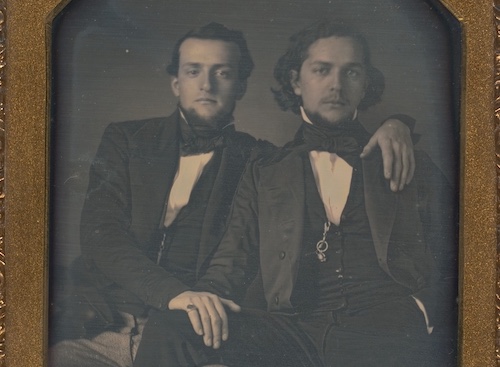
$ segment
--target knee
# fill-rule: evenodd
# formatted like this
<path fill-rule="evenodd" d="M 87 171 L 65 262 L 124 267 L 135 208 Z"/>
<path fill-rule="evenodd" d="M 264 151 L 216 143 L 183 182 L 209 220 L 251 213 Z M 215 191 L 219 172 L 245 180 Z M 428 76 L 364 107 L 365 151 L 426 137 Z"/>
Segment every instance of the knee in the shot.
<path fill-rule="evenodd" d="M 186 312 L 178 310 L 169 310 L 165 311 L 153 312 L 149 317 L 144 329 L 144 335 L 151 333 L 156 334 L 160 333 L 165 337 L 170 335 L 174 338 L 180 334 L 178 333 L 192 332 L 192 327 Z"/>

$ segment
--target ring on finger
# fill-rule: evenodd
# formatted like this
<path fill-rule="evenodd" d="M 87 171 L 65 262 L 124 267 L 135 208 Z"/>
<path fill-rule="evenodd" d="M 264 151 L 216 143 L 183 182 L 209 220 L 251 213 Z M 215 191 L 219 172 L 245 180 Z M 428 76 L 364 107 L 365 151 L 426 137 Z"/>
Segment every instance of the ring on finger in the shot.
<path fill-rule="evenodd" d="M 188 304 L 186 307 L 187 313 L 191 312 L 192 311 L 196 311 L 199 309 L 193 304 Z"/>

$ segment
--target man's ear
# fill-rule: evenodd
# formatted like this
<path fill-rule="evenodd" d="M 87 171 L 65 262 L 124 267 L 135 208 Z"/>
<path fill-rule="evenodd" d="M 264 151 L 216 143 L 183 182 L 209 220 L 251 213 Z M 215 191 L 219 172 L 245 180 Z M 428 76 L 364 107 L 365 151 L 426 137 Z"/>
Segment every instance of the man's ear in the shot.
<path fill-rule="evenodd" d="M 295 94 L 298 96 L 301 96 L 301 85 L 299 77 L 299 73 L 295 70 L 291 70 L 290 73 L 290 82 Z"/>
<path fill-rule="evenodd" d="M 173 94 L 177 97 L 179 97 L 180 93 L 179 90 L 179 86 L 178 77 L 176 76 L 172 76 L 171 79 L 171 87 Z"/>
<path fill-rule="evenodd" d="M 246 92 L 247 88 L 247 82 L 246 80 L 238 83 L 238 86 L 236 92 L 236 100 L 241 100 Z"/>

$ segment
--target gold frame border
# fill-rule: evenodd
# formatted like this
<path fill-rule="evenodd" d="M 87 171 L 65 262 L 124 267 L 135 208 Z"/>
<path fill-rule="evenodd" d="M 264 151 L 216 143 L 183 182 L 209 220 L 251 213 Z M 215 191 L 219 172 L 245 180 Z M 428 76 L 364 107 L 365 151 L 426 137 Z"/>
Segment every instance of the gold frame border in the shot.
<path fill-rule="evenodd" d="M 500 366 L 500 225 L 499 221 L 500 215 L 500 180 L 498 180 L 500 177 L 500 0 L 494 0 L 494 16 L 495 26 L 494 53 L 495 51 L 494 60 L 495 65 L 494 72 L 494 103 L 496 134 L 495 138 L 496 144 L 497 175 L 497 222 L 498 226 L 497 233 L 498 248 L 497 257 L 497 272 L 496 295 L 496 309 L 497 313 L 496 320 L 496 354 L 497 366 Z"/>
<path fill-rule="evenodd" d="M 5 97 L 6 91 L 5 87 L 6 43 L 5 45 L 6 36 L 5 21 L 6 5 L 4 0 L 0 0 L 0 5 L 0 366 L 4 367 L 5 355 L 5 322 L 6 312 L 5 289 L 5 248 L 4 244 L 5 232 L 5 196 L 4 183 L 5 173 L 4 168 L 5 164 Z"/>
<path fill-rule="evenodd" d="M 70 0 L 0 0 L 0 367 L 44 366 L 46 361 L 47 262 L 48 162 L 48 85 L 51 75 L 47 69 L 50 43 L 47 22 Z M 461 366 L 500 366 L 500 257 L 497 248 L 500 207 L 497 203 L 500 192 L 497 176 L 500 172 L 500 0 L 439 0 L 461 21 L 464 30 L 463 55 L 464 67 L 462 128 L 461 253 Z"/>

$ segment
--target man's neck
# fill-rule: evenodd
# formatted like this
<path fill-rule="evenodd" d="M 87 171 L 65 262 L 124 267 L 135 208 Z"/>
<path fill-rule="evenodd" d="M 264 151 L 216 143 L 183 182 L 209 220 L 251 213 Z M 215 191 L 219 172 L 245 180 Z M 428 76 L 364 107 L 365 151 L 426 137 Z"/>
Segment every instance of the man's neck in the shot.
<path fill-rule="evenodd" d="M 205 137 L 210 137 L 220 135 L 223 131 L 225 129 L 233 124 L 233 119 L 232 115 L 221 116 L 215 124 L 216 128 L 207 128 L 208 123 L 203 123 L 202 119 L 198 117 L 194 116 L 190 116 L 183 108 L 179 106 L 179 110 L 181 118 L 184 124 L 188 126 L 190 131 L 194 134 L 198 136 Z M 204 126 L 201 129 L 200 126 Z"/>
<path fill-rule="evenodd" d="M 354 111 L 353 117 L 339 122 L 335 124 L 333 124 L 321 121 L 321 122 L 315 119 L 311 119 L 305 110 L 302 106 L 300 106 L 301 116 L 304 122 L 314 126 L 323 131 L 336 131 L 337 129 L 341 129 L 350 128 L 352 121 L 356 120 L 357 116 L 357 110 Z"/>

